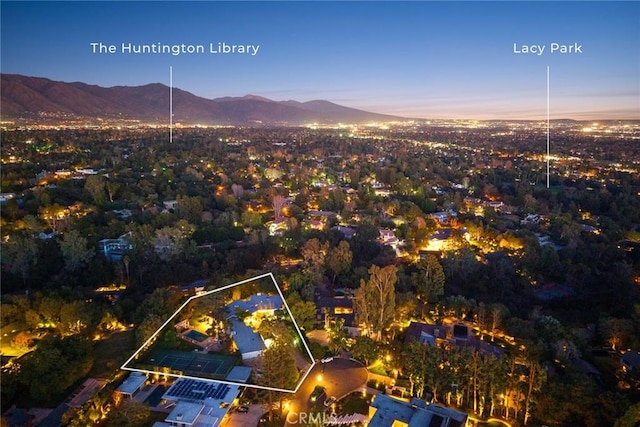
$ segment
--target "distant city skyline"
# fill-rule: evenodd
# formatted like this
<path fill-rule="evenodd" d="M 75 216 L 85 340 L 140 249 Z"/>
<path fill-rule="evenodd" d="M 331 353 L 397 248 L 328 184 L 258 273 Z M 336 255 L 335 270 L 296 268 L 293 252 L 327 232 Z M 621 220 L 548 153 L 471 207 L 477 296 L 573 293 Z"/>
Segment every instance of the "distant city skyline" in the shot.
<path fill-rule="evenodd" d="M 280 101 L 290 99 L 305 101 L 321 99 L 372 112 L 415 118 L 508 119 L 546 119 L 546 68 L 550 68 L 550 119 L 640 119 L 640 4 L 633 2 L 34 2 L 1 1 L 1 71 L 69 82 L 77 81 L 104 86 L 136 86 L 157 82 L 169 85 L 169 66 L 173 67 L 173 86 L 208 99 L 251 94 Z M 122 44 L 134 46 L 203 46 L 204 52 L 124 53 Z M 571 47 L 572 53 L 550 52 L 552 43 Z M 243 45 L 242 52 L 221 53 L 225 45 Z"/>

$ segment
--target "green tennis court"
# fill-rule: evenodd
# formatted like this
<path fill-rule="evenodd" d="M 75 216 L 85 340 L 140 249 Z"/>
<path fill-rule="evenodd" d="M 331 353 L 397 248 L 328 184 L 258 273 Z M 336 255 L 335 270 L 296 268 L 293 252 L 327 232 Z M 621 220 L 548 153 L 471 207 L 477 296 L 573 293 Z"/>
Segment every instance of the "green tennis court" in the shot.
<path fill-rule="evenodd" d="M 150 354 L 144 363 L 156 367 L 166 367 L 173 371 L 179 371 L 186 375 L 194 376 L 215 377 L 224 378 L 236 363 L 236 358 L 232 356 L 194 352 L 186 352 L 174 350 L 156 350 Z"/>

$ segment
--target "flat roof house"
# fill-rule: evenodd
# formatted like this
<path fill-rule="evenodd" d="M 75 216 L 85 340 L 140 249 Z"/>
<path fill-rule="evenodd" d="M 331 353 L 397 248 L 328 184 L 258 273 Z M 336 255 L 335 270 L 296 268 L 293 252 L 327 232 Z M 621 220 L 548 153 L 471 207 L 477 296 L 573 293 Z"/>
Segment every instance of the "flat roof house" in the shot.
<path fill-rule="evenodd" d="M 131 372 L 125 381 L 116 389 L 116 393 L 120 394 L 127 398 L 132 398 L 135 393 L 145 384 L 147 378 L 144 373 L 136 372 Z"/>
<path fill-rule="evenodd" d="M 369 409 L 369 427 L 463 427 L 467 425 L 468 414 L 436 404 L 430 404 L 420 399 L 412 398 L 410 402 L 402 401 L 386 395 L 378 394 L 372 402 Z"/>
<path fill-rule="evenodd" d="M 166 406 L 175 405 L 164 422 L 155 422 L 152 427 L 218 427 L 223 422 L 239 392 L 239 386 L 207 381 L 201 381 L 193 379 L 179 378 L 163 396 L 163 401 L 168 402 Z"/>

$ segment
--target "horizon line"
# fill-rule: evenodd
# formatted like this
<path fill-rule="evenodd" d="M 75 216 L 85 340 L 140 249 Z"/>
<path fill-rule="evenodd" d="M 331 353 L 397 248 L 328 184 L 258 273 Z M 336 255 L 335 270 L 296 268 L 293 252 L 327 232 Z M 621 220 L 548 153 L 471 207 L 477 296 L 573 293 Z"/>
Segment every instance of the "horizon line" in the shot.
<path fill-rule="evenodd" d="M 315 98 L 306 100 L 288 99 L 277 100 L 261 95 L 250 93 L 240 96 L 225 95 L 213 98 L 208 98 L 178 87 L 173 86 L 172 82 L 168 85 L 162 82 L 152 82 L 135 85 L 122 85 L 104 86 L 99 84 L 82 81 L 55 80 L 48 77 L 27 75 L 25 74 L 0 72 L 0 76 L 14 76 L 48 80 L 55 83 L 74 84 L 81 84 L 100 87 L 106 89 L 121 88 L 136 88 L 154 85 L 161 85 L 169 91 L 175 89 L 208 101 L 221 102 L 224 98 L 239 100 L 253 97 L 257 101 L 283 103 L 292 101 L 302 103 L 318 101 L 327 102 L 342 107 L 379 115 L 392 116 L 399 120 L 373 120 L 368 122 L 380 123 L 418 121 L 461 120 L 489 122 L 496 121 L 548 121 L 545 112 L 537 113 L 540 117 L 506 117 L 497 115 L 490 118 L 481 118 L 482 113 L 477 115 L 451 116 L 432 116 L 418 117 L 420 113 L 404 115 L 397 115 L 403 113 L 382 112 L 372 111 L 365 107 L 355 107 L 344 105 L 328 99 Z M 573 117 L 570 113 L 557 118 L 551 118 L 550 122 L 571 120 L 577 122 L 600 121 L 640 121 L 640 110 L 637 117 L 614 117 L 603 111 L 591 114 L 577 112 L 574 114 L 587 117 Z M 100 116 L 77 116 L 81 117 L 102 117 Z M 7 121 L 3 118 L 2 122 Z M 608 115 L 603 117 L 600 115 Z"/>

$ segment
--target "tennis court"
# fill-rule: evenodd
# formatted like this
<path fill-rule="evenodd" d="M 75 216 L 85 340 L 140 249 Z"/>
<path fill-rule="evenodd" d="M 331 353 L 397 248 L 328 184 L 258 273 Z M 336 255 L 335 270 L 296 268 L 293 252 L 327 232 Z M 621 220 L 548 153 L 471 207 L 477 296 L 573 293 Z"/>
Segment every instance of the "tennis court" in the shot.
<path fill-rule="evenodd" d="M 187 375 L 213 377 L 225 377 L 228 372 L 235 366 L 235 358 L 231 356 L 191 352 L 193 353 L 172 350 L 157 350 L 148 357 L 146 363 L 156 367 L 166 367 L 173 371 L 179 371 Z"/>

